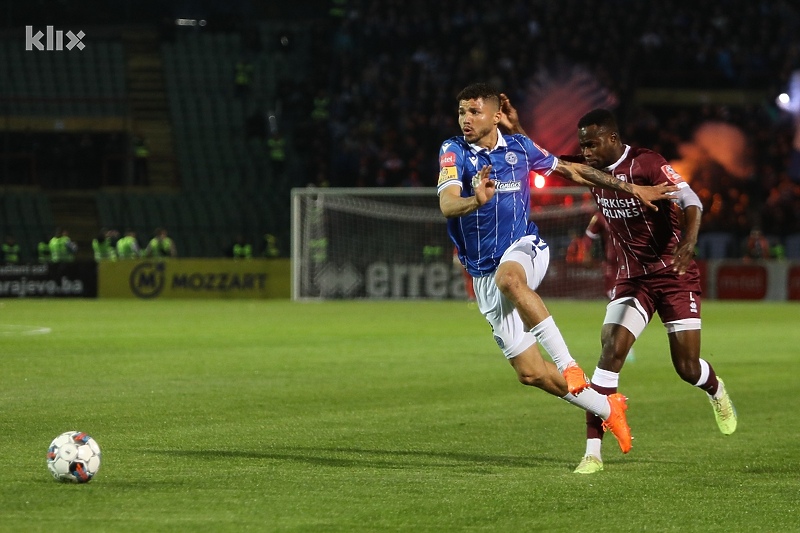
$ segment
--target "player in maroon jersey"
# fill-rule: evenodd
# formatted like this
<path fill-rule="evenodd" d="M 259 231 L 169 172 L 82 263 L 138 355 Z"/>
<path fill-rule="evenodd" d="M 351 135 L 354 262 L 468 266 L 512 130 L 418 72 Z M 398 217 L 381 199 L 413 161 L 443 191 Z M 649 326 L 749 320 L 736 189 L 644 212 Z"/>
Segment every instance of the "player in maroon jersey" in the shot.
<path fill-rule="evenodd" d="M 638 200 L 623 192 L 591 188 L 601 212 L 607 222 L 616 261 L 616 283 L 612 291 L 612 300 L 608 305 L 601 334 L 602 352 L 591 381 L 592 387 L 605 395 L 617 392 L 620 371 L 630 348 L 657 311 L 667 331 L 673 366 L 681 379 L 705 391 L 710 399 L 720 431 L 727 435 L 735 431 L 737 423 L 736 412 L 723 384 L 710 364 L 700 357 L 701 334 L 699 269 L 693 258 L 702 212 L 701 202 L 690 187 L 662 156 L 650 150 L 632 147 L 622 143 L 614 116 L 608 110 L 598 109 L 585 114 L 578 123 L 578 134 L 582 155 L 589 166 L 608 172 L 620 180 L 636 185 L 652 185 L 669 182 L 679 187 L 673 201 L 683 210 L 684 226 L 682 231 L 676 210 L 665 200 L 657 211 L 643 208 Z M 585 456 L 574 472 L 588 474 L 603 470 L 601 455 L 602 429 L 595 417 L 587 417 L 587 446 Z"/>
<path fill-rule="evenodd" d="M 592 388 L 604 394 L 616 393 L 620 373 L 630 348 L 657 311 L 667 331 L 673 367 L 682 379 L 707 393 L 720 431 L 728 436 L 736 430 L 737 414 L 724 386 L 709 363 L 700 357 L 700 288 L 699 269 L 693 258 L 702 210 L 699 199 L 689 186 L 661 155 L 649 150 L 632 147 L 622 143 L 614 116 L 608 110 L 598 109 L 585 114 L 577 124 L 582 159 L 589 165 L 629 184 L 643 185 L 674 184 L 677 188 L 673 199 L 655 202 L 658 209 L 646 209 L 638 200 L 627 193 L 600 189 L 588 184 L 608 225 L 616 263 L 616 279 L 601 333 L 602 352 L 591 381 Z M 604 470 L 601 456 L 602 428 L 598 434 L 596 417 L 587 417 L 587 446 L 585 456 L 574 472 L 588 474 Z M 502 127 L 511 132 L 525 134 L 510 101 L 503 95 L 500 102 L 503 115 Z M 683 232 L 677 214 L 670 202 L 677 203 L 683 211 Z"/>

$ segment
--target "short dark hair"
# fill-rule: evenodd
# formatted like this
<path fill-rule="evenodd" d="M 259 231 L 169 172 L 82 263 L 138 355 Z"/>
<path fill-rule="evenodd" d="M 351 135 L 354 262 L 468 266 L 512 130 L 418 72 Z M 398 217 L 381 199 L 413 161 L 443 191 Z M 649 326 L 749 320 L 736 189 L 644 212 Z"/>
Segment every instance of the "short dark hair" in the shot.
<path fill-rule="evenodd" d="M 473 83 L 464 88 L 457 96 L 457 101 L 476 99 L 482 99 L 485 101 L 493 100 L 499 109 L 500 105 L 500 93 L 490 85 L 485 83 Z"/>
<path fill-rule="evenodd" d="M 594 109 L 583 116 L 578 123 L 578 128 L 582 128 L 593 125 L 600 127 L 605 128 L 611 132 L 618 132 L 618 125 L 615 117 L 608 109 Z"/>

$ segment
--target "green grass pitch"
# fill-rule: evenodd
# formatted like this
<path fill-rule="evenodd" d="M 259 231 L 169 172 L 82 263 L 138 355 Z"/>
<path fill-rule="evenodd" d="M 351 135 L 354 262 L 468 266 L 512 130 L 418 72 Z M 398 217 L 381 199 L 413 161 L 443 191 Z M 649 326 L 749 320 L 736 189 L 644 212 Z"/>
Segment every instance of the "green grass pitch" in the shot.
<path fill-rule="evenodd" d="M 482 317 L 463 302 L 109 301 L 0 301 L 0 419 L 3 466 L 0 488 L 0 531 L 309 531 L 481 531 L 504 532 L 531 531 L 703 531 L 800 531 L 800 417 L 797 402 L 800 367 L 800 307 L 794 304 L 704 302 L 703 353 L 726 382 L 740 416 L 738 432 L 727 438 L 718 432 L 706 395 L 679 380 L 670 365 L 664 329 L 656 320 L 635 346 L 635 360 L 624 368 L 620 389 L 630 397 L 629 419 L 635 437 L 633 451 L 624 457 L 610 437 L 604 449 L 606 471 L 589 477 L 571 474 L 584 450 L 583 412 L 567 403 L 520 384 L 498 350 Z M 54 436 L 71 428 L 89 432 L 103 448 L 103 464 L 97 477 L 87 485 L 63 485 L 52 480 L 45 465 L 45 450 Z M 549 307 L 576 358 L 589 374 L 596 364 L 604 302 L 549 301 Z"/>

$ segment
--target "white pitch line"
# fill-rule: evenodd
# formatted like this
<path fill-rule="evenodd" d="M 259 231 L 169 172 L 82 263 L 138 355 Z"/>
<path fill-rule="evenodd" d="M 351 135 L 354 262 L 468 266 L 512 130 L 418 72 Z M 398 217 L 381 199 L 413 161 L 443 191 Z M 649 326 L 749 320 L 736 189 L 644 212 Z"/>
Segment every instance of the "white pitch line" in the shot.
<path fill-rule="evenodd" d="M 48 327 L 19 325 L 0 324 L 0 335 L 10 336 L 11 335 L 38 335 L 51 333 L 52 329 Z"/>

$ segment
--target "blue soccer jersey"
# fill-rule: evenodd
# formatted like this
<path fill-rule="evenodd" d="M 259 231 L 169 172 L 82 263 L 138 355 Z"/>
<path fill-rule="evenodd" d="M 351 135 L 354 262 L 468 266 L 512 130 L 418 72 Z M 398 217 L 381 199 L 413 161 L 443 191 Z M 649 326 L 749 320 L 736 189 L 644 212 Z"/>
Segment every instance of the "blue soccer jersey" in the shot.
<path fill-rule="evenodd" d="M 512 243 L 525 235 L 538 234 L 538 229 L 534 223 L 529 224 L 530 198 L 529 172 L 534 171 L 542 175 L 549 175 L 557 166 L 558 160 L 524 135 L 501 135 L 498 131 L 498 142 L 492 150 L 469 144 L 462 136 L 450 138 L 442 144 L 439 154 L 439 165 L 440 171 L 437 191 L 440 195 L 446 187 L 460 186 L 462 197 L 474 196 L 473 181 L 483 166 L 492 165 L 490 178 L 496 183 L 496 192 L 492 199 L 475 211 L 464 216 L 448 219 L 447 225 L 450 238 L 455 243 L 460 261 L 472 276 L 484 276 L 495 271 L 504 252 Z"/>

